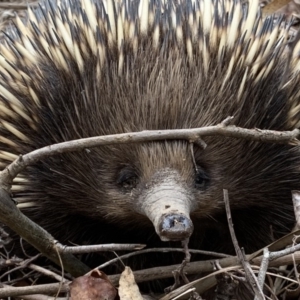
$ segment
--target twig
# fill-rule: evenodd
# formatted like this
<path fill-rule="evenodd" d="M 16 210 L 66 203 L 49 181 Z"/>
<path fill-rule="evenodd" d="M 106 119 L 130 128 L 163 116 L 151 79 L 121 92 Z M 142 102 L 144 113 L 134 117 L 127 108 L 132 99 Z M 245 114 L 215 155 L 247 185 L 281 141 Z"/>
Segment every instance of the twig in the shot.
<path fill-rule="evenodd" d="M 172 286 L 165 289 L 165 292 L 170 292 L 180 286 L 180 278 L 182 278 L 185 284 L 189 283 L 189 281 L 184 272 L 184 269 L 186 266 L 190 261 L 191 255 L 189 251 L 188 246 L 189 239 L 186 239 L 182 241 L 183 251 L 185 253 L 185 257 L 180 266 L 173 271 L 174 279 L 175 282 L 174 283 Z"/>
<path fill-rule="evenodd" d="M 295 277 L 298 282 L 299 287 L 300 285 L 300 280 L 299 276 L 298 267 L 296 263 L 295 257 L 294 253 L 292 254 L 294 269 Z M 299 237 L 300 236 L 298 236 L 294 238 L 293 244 L 297 243 L 296 242 Z"/>
<path fill-rule="evenodd" d="M 263 288 L 265 280 L 265 278 L 267 271 L 269 263 L 270 252 L 269 252 L 268 248 L 264 248 L 264 252 L 262 262 L 261 261 L 261 266 L 258 275 L 258 282 L 260 287 Z"/>
<path fill-rule="evenodd" d="M 149 249 L 145 249 L 126 254 L 123 255 L 106 262 L 97 267 L 98 269 L 102 269 L 120 260 L 124 260 L 133 256 L 139 255 L 142 254 L 154 252 L 184 252 L 184 249 L 180 248 L 151 248 Z M 189 252 L 192 253 L 201 254 L 209 256 L 214 256 L 222 258 L 231 257 L 233 256 L 221 253 L 220 253 L 208 251 L 192 249 L 189 249 Z"/>
<path fill-rule="evenodd" d="M 0 298 L 10 297 L 14 297 L 23 295 L 38 294 L 53 294 L 57 292 L 60 286 L 60 283 L 56 283 L 54 284 L 44 284 L 32 286 L 22 287 L 4 287 L 0 288 Z M 69 285 L 66 283 L 64 283 L 61 288 L 61 292 L 65 292 L 69 291 Z"/>
<path fill-rule="evenodd" d="M 230 126 L 234 118 L 233 116 L 230 116 L 228 117 L 221 122 L 221 125 L 225 127 L 229 126 L 229 124 Z"/>
<path fill-rule="evenodd" d="M 199 128 L 189 129 L 161 130 L 144 131 L 138 132 L 118 134 L 87 138 L 65 142 L 44 147 L 21 156 L 8 166 L 0 173 L 0 177 L 2 180 L 3 187 L 9 190 L 12 180 L 26 167 L 37 162 L 46 157 L 53 155 L 106 145 L 135 143 L 150 142 L 164 140 L 179 140 L 196 141 L 200 139 L 204 136 L 215 136 L 215 135 L 259 141 L 277 143 L 293 143 L 297 144 L 300 142 L 296 139 L 300 136 L 300 132 L 297 128 L 292 131 L 281 131 L 250 129 L 245 129 L 231 125 L 226 127 L 226 122 L 218 125 Z"/>
<path fill-rule="evenodd" d="M 296 222 L 295 227 L 294 229 L 296 230 L 300 228 L 300 191 L 292 191 L 292 197 L 294 209 L 295 217 Z"/>
<path fill-rule="evenodd" d="M 279 251 L 270 252 L 270 256 L 269 260 L 271 261 L 287 255 L 290 254 L 292 254 L 300 250 L 300 244 L 296 244 L 298 245 L 292 246 L 283 250 Z"/>
<path fill-rule="evenodd" d="M 51 271 L 40 266 L 34 264 L 30 264 L 29 266 L 28 264 L 28 268 L 35 271 L 47 276 L 53 278 L 58 281 L 65 281 L 65 279 L 61 276 Z"/>
<path fill-rule="evenodd" d="M 233 224 L 231 214 L 229 201 L 228 192 L 225 188 L 223 191 L 225 206 L 229 228 L 231 236 L 237 256 L 244 269 L 245 272 L 245 276 L 247 280 L 251 286 L 257 298 L 257 300 L 264 300 L 265 298 L 262 290 L 252 269 L 243 252 L 239 246 L 238 243 L 233 227 Z"/>
<path fill-rule="evenodd" d="M 147 245 L 141 244 L 105 244 L 103 245 L 96 245 L 76 246 L 65 246 L 64 249 L 64 253 L 80 254 L 87 253 L 97 252 L 110 251 L 125 251 L 138 250 L 142 249 Z"/>
<path fill-rule="evenodd" d="M 25 268 L 35 260 L 39 257 L 40 257 L 40 254 L 37 255 L 28 259 L 24 260 L 21 262 L 20 262 L 18 266 L 2 274 L 1 273 L 0 280 L 9 274 L 17 270 Z"/>
<path fill-rule="evenodd" d="M 143 282 L 151 280 L 159 279 L 168 278 L 172 277 L 172 271 L 180 266 L 180 264 L 167 266 L 151 268 L 138 271 L 134 271 L 134 274 L 136 282 Z M 210 273 L 215 271 L 215 266 L 214 264 L 215 260 L 208 260 L 204 261 L 200 261 L 190 262 L 185 268 L 186 275 L 187 274 Z M 238 259 L 237 256 L 219 259 L 219 265 L 223 268 L 236 267 L 237 270 L 240 265 Z M 278 267 L 283 265 L 292 264 L 293 260 L 292 254 L 281 257 L 269 262 L 269 267 Z M 250 262 L 258 268 L 261 265 L 262 257 L 257 257 Z M 120 274 L 109 276 L 110 280 L 115 284 L 117 284 Z M 295 252 L 295 259 L 296 263 L 300 263 L 300 252 Z M 252 256 L 251 255 L 247 255 L 247 259 Z"/>

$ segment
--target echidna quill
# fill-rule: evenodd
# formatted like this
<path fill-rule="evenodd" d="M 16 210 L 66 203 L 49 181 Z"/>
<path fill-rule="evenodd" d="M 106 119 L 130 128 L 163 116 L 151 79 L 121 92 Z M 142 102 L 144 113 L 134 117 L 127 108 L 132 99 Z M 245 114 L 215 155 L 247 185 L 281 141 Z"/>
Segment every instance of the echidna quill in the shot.
<path fill-rule="evenodd" d="M 299 43 L 295 42 L 288 58 L 285 52 L 289 31 L 271 17 L 263 20 L 260 14 L 257 0 L 253 0 L 249 5 L 230 0 L 195 0 L 161 1 L 157 0 L 115 1 L 69 0 L 58 3 L 46 1 L 35 12 L 29 9 L 27 22 L 17 19 L 0 46 L 0 115 L 0 130 L 1 164 L 3 168 L 18 156 L 47 145 L 75 139 L 102 135 L 150 130 L 193 128 L 218 124 L 229 116 L 234 116 L 234 124 L 241 127 L 279 130 L 291 130 L 299 126 Z M 294 223 L 291 191 L 300 188 L 300 156 L 299 147 L 214 136 L 203 138 L 208 146 L 204 149 L 194 144 L 192 152 L 188 141 L 180 140 L 99 147 L 50 157 L 28 168 L 14 181 L 12 192 L 23 212 L 47 230 L 62 243 L 144 243 L 151 247 L 162 245 L 167 246 L 190 237 L 190 248 L 234 253 L 227 224 L 223 198 L 223 188 L 228 189 L 236 234 L 239 242 L 248 252 L 259 248 L 290 231 Z M 168 263 L 178 263 L 183 259 L 159 253 L 154 259 L 135 257 L 135 265 L 148 267 Z"/>

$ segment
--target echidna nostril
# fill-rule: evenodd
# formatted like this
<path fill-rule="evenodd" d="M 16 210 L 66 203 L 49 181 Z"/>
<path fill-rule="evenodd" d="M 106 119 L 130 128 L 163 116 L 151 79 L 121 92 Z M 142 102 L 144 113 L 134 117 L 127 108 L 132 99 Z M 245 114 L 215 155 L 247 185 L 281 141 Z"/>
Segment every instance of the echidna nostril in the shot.
<path fill-rule="evenodd" d="M 187 216 L 180 214 L 172 214 L 174 213 L 162 216 L 160 223 L 160 235 L 164 237 L 168 240 L 174 240 L 172 241 L 182 240 L 188 238 L 192 234 L 193 230 L 193 224 L 191 220 Z"/>

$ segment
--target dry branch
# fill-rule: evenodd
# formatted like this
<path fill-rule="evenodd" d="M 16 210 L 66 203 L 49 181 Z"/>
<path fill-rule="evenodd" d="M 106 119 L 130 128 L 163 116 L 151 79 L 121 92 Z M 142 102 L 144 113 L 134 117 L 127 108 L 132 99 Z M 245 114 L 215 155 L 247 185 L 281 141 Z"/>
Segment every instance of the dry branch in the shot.
<path fill-rule="evenodd" d="M 40 294 L 53 294 L 57 293 L 59 285 L 59 283 L 55 283 L 53 284 L 45 284 L 32 286 L 22 287 L 4 287 L 0 288 L 0 298 L 11 297 L 15 297 L 23 295 Z M 67 292 L 69 289 L 69 283 L 65 284 L 63 284 L 60 291 L 63 292 Z"/>
<path fill-rule="evenodd" d="M 235 138 L 239 138 L 256 141 L 276 143 L 284 143 L 299 144 L 300 130 L 296 129 L 292 131 L 280 131 L 253 129 L 245 129 L 232 125 L 226 126 L 224 121 L 218 125 L 199 128 L 187 129 L 161 130 L 145 131 L 110 135 L 86 138 L 59 143 L 44 147 L 21 156 L 6 168 L 0 174 L 4 188 L 10 185 L 13 179 L 25 168 L 49 156 L 63 153 L 83 150 L 85 149 L 107 145 L 149 142 L 167 140 L 186 140 L 192 143 L 196 143 L 199 139 L 201 141 L 203 136 L 221 136 Z"/>
<path fill-rule="evenodd" d="M 255 293 L 255 300 L 264 300 L 265 298 L 261 287 L 258 283 L 257 279 L 251 267 L 251 266 L 240 247 L 239 247 L 238 243 L 233 227 L 233 223 L 231 215 L 230 206 L 229 202 L 228 191 L 224 189 L 223 191 L 224 195 L 224 199 L 226 212 L 231 236 L 236 253 L 239 260 L 243 267 L 247 281 L 249 282 L 252 288 Z"/>
<path fill-rule="evenodd" d="M 75 246 L 65 246 L 63 251 L 66 253 L 78 254 L 87 253 L 97 252 L 110 251 L 130 251 L 143 249 L 147 245 L 139 244 L 107 244 L 103 245 L 95 245 Z"/>
<path fill-rule="evenodd" d="M 58 265 L 60 265 L 60 261 L 57 250 L 63 262 L 63 267 L 74 276 L 79 276 L 88 272 L 89 268 L 79 260 L 75 258 L 72 254 L 64 253 L 63 246 L 56 241 L 49 233 L 28 218 L 18 209 L 8 193 L 4 189 L 0 189 L 0 221 L 5 224 L 27 241 L 43 254 Z"/>

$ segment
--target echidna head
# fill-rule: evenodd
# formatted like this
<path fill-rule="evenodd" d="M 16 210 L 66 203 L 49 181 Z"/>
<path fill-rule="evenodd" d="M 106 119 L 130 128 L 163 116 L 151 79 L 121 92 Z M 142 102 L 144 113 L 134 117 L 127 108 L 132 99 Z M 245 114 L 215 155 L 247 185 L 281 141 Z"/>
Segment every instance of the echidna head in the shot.
<path fill-rule="evenodd" d="M 116 174 L 110 173 L 106 173 L 106 180 L 111 174 L 111 184 L 105 187 L 111 186 L 111 190 L 107 192 L 111 202 L 113 197 L 117 197 L 114 202 L 119 204 L 118 208 L 109 208 L 115 219 L 119 216 L 119 220 L 126 218 L 126 224 L 131 216 L 135 223 L 138 219 L 142 223 L 149 223 L 148 220 L 152 222 L 158 235 L 163 241 L 172 240 L 183 240 L 189 237 L 193 231 L 193 224 L 190 218 L 190 213 L 200 207 L 196 200 L 205 192 L 209 185 L 209 175 L 203 167 L 193 165 L 190 148 L 185 142 L 164 142 L 160 143 L 153 143 L 125 148 L 118 158 L 113 160 L 111 164 L 115 166 L 120 166 L 116 170 Z"/>

